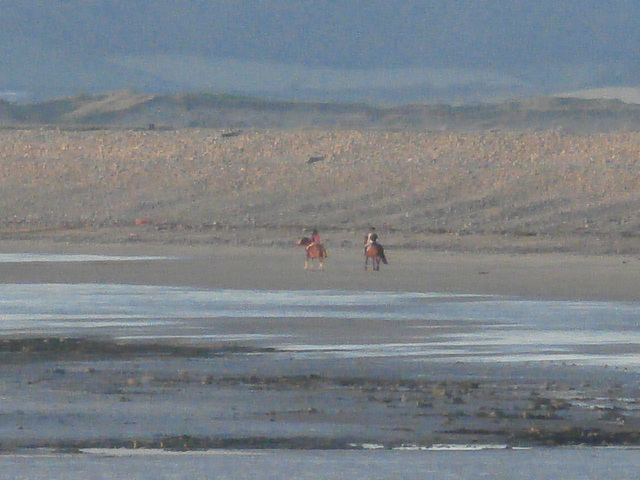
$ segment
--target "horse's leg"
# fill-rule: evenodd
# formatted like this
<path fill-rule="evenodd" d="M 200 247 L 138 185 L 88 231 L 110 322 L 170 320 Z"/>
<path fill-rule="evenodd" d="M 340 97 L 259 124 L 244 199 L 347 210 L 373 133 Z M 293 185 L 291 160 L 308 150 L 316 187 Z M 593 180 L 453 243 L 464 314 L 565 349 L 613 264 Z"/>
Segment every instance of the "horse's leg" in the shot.
<path fill-rule="evenodd" d="M 365 259 L 364 270 L 366 271 L 368 268 L 368 263 L 369 259 L 365 254 Z"/>
<path fill-rule="evenodd" d="M 376 271 L 380 270 L 379 269 L 379 259 L 380 258 L 376 257 L 372 259 L 373 266 L 373 270 Z"/>
<path fill-rule="evenodd" d="M 318 260 L 319 265 L 318 270 L 323 270 L 323 261 L 322 257 L 319 257 Z"/>

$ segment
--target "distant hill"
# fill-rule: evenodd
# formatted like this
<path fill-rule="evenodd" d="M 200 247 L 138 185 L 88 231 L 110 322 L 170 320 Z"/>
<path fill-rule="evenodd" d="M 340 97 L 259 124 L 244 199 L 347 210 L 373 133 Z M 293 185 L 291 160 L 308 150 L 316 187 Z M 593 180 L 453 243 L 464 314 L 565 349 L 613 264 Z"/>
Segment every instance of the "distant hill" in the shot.
<path fill-rule="evenodd" d="M 293 102 L 269 100 L 251 97 L 215 94 L 151 95 L 122 91 L 98 95 L 81 95 L 34 103 L 21 103 L 0 101 L 0 126 L 9 127 L 49 124 L 71 127 L 174 128 L 192 127 L 237 129 L 248 128 L 357 128 L 398 129 L 410 128 L 457 131 L 498 129 L 507 130 L 537 130 L 564 129 L 576 132 L 587 131 L 640 131 L 640 105 L 625 103 L 616 99 L 590 99 L 567 97 L 537 97 L 515 102 L 458 106 L 446 105 L 415 105 L 392 107 L 383 107 L 354 103 Z"/>
<path fill-rule="evenodd" d="M 640 104 L 640 88 L 620 87 L 604 87 L 598 88 L 588 89 L 554 95 L 557 97 L 576 98 L 602 100 L 619 100 L 626 103 L 633 104 Z"/>
<path fill-rule="evenodd" d="M 157 94 L 209 91 L 301 101 L 353 101 L 381 104 L 488 102 L 608 86 L 634 86 L 640 84 L 640 65 L 636 62 L 640 35 L 636 20 L 640 15 L 640 3 L 628 1 L 512 0 L 353 0 L 348 2 L 283 0 L 232 2 L 225 0 L 135 0 L 0 0 L 0 98 L 38 100 L 70 95 L 76 92 L 96 93 L 127 88 Z"/>

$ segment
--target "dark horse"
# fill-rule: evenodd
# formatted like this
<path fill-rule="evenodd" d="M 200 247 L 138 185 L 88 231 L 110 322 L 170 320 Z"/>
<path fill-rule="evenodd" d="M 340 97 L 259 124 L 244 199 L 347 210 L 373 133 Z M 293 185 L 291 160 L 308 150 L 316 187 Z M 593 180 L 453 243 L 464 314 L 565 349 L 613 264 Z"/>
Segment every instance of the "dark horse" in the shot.
<path fill-rule="evenodd" d="M 369 261 L 371 258 L 372 267 L 374 271 L 378 271 L 380 267 L 380 262 L 388 264 L 387 260 L 384 253 L 384 249 L 382 245 L 375 242 L 366 248 L 365 253 L 365 264 L 364 269 L 367 270 Z"/>
<path fill-rule="evenodd" d="M 303 237 L 298 241 L 297 246 L 304 246 L 306 251 L 305 262 L 304 269 L 308 269 L 310 266 L 313 271 L 313 260 L 318 260 L 318 269 L 321 270 L 323 269 L 323 263 L 327 256 L 327 251 L 321 243 L 311 245 L 309 248 L 306 248 L 308 246 L 313 242 L 309 237 Z"/>

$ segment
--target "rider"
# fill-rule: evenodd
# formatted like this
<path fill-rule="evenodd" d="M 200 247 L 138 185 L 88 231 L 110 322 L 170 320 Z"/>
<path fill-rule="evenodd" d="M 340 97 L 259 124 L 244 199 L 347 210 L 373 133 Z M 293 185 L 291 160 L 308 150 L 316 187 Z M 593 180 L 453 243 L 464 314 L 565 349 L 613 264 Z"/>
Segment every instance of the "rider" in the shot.
<path fill-rule="evenodd" d="M 369 233 L 365 236 L 365 240 L 364 251 L 366 253 L 367 248 L 374 243 L 376 243 L 378 239 L 378 235 L 376 231 L 375 227 L 371 227 Z"/>
<path fill-rule="evenodd" d="M 310 247 L 312 247 L 312 246 L 320 243 L 320 236 L 317 229 L 315 227 L 312 232 L 311 238 L 311 242 L 306 247 L 307 254 L 309 251 Z"/>

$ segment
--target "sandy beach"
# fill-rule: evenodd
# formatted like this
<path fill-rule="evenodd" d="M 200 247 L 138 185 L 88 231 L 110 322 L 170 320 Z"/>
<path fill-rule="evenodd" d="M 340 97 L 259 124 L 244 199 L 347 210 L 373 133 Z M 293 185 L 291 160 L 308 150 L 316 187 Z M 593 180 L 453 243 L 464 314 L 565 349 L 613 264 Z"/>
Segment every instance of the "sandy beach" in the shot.
<path fill-rule="evenodd" d="M 503 132 L 482 130 L 466 133 L 438 132 L 419 130 L 247 130 L 228 138 L 222 129 L 180 129 L 164 131 L 113 130 L 65 130 L 42 128 L 0 130 L 0 200 L 4 212 L 0 222 L 1 239 L 50 239 L 107 243 L 141 241 L 232 245 L 281 245 L 295 242 L 305 229 L 319 228 L 332 248 L 358 245 L 370 224 L 378 227 L 386 245 L 425 250 L 515 253 L 545 252 L 635 255 L 640 249 L 637 201 L 640 134 L 634 133 Z"/>

